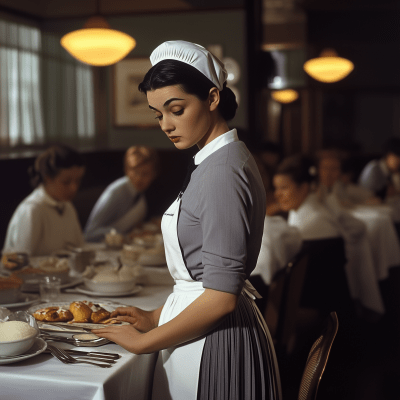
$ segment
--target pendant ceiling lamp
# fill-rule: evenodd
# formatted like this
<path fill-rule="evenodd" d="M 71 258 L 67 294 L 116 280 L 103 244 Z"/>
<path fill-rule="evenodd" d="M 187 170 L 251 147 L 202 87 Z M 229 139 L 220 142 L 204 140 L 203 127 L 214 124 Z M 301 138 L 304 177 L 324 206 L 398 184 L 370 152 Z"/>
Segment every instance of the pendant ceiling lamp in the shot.
<path fill-rule="evenodd" d="M 132 37 L 125 33 L 113 29 L 103 17 L 99 15 L 99 1 L 97 1 L 97 15 L 90 18 L 86 23 L 83 28 L 69 33 L 65 35 L 61 38 L 61 45 L 75 58 L 84 63 L 96 66 L 108 66 L 116 63 L 128 55 L 129 52 L 136 46 L 136 42 Z"/>
<path fill-rule="evenodd" d="M 299 94 L 296 90 L 290 89 L 283 89 L 285 90 L 280 90 L 272 91 L 271 94 L 272 98 L 276 101 L 285 104 L 293 102 L 299 98 Z"/>
<path fill-rule="evenodd" d="M 345 78 L 354 68 L 354 64 L 349 60 L 338 56 L 335 50 L 331 49 L 322 50 L 320 57 L 319 57 L 306 61 L 303 67 L 306 73 L 316 80 L 327 83 L 337 82 Z"/>

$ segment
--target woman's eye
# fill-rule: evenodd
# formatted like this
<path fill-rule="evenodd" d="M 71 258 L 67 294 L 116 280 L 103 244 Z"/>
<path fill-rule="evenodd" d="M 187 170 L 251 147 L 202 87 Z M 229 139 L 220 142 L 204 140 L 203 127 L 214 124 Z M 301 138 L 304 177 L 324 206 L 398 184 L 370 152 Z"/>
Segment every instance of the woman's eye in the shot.
<path fill-rule="evenodd" d="M 162 120 L 162 115 L 156 115 L 155 119 L 160 120 Z"/>
<path fill-rule="evenodd" d="M 180 111 L 174 111 L 173 113 L 174 115 L 179 116 L 183 114 L 183 109 L 178 110 Z"/>

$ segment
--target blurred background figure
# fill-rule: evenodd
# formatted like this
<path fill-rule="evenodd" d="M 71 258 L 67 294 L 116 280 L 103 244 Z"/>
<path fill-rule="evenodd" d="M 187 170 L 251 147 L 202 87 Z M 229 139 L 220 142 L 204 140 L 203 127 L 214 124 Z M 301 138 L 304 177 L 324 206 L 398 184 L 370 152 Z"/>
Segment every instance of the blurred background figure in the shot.
<path fill-rule="evenodd" d="M 317 195 L 313 191 L 317 177 L 317 170 L 312 159 L 301 155 L 296 155 L 284 159 L 278 167 L 275 175 L 273 179 L 275 190 L 275 196 L 282 210 L 289 212 L 288 221 L 289 225 L 295 226 L 299 229 L 304 240 L 322 239 L 340 237 L 340 230 L 337 222 L 334 217 L 330 212 L 320 201 Z"/>
<path fill-rule="evenodd" d="M 25 252 L 32 256 L 47 255 L 64 248 L 68 244 L 80 247 L 83 243 L 83 237 L 76 211 L 71 202 L 76 195 L 85 172 L 85 168 L 82 157 L 75 150 L 63 145 L 56 145 L 50 147 L 35 160 L 34 166 L 29 169 L 32 185 L 35 189 L 30 195 L 23 200 L 14 213 L 9 224 L 4 245 L 4 251 L 12 251 Z"/>
<path fill-rule="evenodd" d="M 266 285 L 269 285 L 275 273 L 280 269 L 286 266 L 289 261 L 301 250 L 302 240 L 299 230 L 295 227 L 289 226 L 284 218 L 279 215 L 270 216 L 266 215 L 264 221 L 264 227 L 261 247 L 260 252 L 255 270 L 253 271 L 253 275 L 260 275 Z M 270 204 L 275 202 L 273 193 L 272 178 L 267 172 L 265 167 L 257 156 L 255 159 L 259 168 L 266 192 L 267 205 L 267 209 Z"/>
<path fill-rule="evenodd" d="M 286 221 L 282 216 L 278 215 L 271 216 L 267 213 L 264 220 L 264 226 L 261 247 L 256 266 L 251 276 L 251 282 L 263 297 L 263 299 L 258 300 L 257 304 L 262 312 L 266 304 L 268 287 L 276 273 L 287 265 L 301 249 L 302 245 L 302 240 L 300 232 L 296 227 L 288 225 Z M 272 176 L 268 174 L 263 162 L 256 155 L 255 159 L 259 169 L 266 192 L 267 206 L 267 210 L 270 205 L 275 203 L 273 192 L 272 180 Z"/>
<path fill-rule="evenodd" d="M 124 166 L 125 176 L 116 180 L 107 187 L 96 203 L 90 215 L 84 231 L 85 239 L 90 242 L 98 242 L 103 240 L 105 236 L 111 229 L 115 229 L 118 233 L 124 235 L 130 233 L 139 223 L 143 222 L 146 217 L 147 211 L 147 205 L 144 193 L 157 176 L 159 165 L 159 161 L 158 156 L 155 150 L 144 146 L 133 146 L 126 151 L 124 159 Z"/>
<path fill-rule="evenodd" d="M 371 161 L 366 165 L 361 174 L 359 180 L 360 185 L 373 191 L 375 195 L 384 200 L 400 193 L 400 138 L 393 137 L 387 141 L 384 156 L 380 159 Z"/>
<path fill-rule="evenodd" d="M 367 188 L 353 183 L 355 171 L 354 159 L 344 152 L 339 150 L 322 150 L 317 154 L 318 182 L 318 192 L 320 197 L 323 198 L 328 194 L 332 194 L 336 196 L 341 205 L 350 207 L 357 204 L 378 204 L 382 201 L 374 195 L 374 192 Z"/>

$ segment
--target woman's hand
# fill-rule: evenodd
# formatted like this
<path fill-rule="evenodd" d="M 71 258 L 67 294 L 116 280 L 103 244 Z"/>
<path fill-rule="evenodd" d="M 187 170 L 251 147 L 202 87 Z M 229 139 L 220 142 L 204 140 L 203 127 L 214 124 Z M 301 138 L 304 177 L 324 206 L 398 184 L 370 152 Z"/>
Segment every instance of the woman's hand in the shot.
<path fill-rule="evenodd" d="M 143 335 L 136 329 L 131 325 L 125 325 L 117 326 L 113 325 L 98 329 L 93 329 L 92 332 L 93 333 L 100 337 L 109 339 L 127 350 L 135 354 L 141 354 L 142 352 L 140 344 L 141 343 L 140 339 Z"/>
<path fill-rule="evenodd" d="M 145 311 L 139 308 L 133 307 L 119 307 L 111 313 L 111 318 L 116 318 L 120 321 L 124 321 L 129 323 L 138 331 L 143 333 L 151 330 L 157 327 L 160 313 L 161 311 L 160 309 L 152 311 Z"/>

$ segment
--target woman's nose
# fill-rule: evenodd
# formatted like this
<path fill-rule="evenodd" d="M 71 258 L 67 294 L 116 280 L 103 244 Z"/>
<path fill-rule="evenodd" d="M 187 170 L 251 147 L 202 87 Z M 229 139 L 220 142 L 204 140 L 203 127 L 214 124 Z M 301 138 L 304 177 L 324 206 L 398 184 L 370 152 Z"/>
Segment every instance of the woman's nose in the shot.
<path fill-rule="evenodd" d="M 168 134 L 169 133 L 175 130 L 175 126 L 173 124 L 171 120 L 166 117 L 164 117 L 161 122 L 161 128 L 164 132 Z"/>

